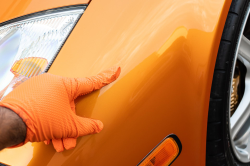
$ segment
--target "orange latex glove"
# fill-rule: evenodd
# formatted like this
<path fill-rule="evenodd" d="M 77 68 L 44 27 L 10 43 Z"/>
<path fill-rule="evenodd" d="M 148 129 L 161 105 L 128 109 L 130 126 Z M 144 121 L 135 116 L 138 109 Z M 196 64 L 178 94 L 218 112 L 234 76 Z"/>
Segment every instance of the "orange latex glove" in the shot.
<path fill-rule="evenodd" d="M 25 142 L 13 147 L 21 146 L 28 142 L 36 142 L 45 141 L 46 145 L 52 140 L 53 145 L 57 152 L 61 152 L 65 149 L 70 149 L 76 147 L 76 138 L 80 136 L 91 134 L 98 133 L 103 129 L 103 125 L 101 121 L 88 118 L 80 117 L 75 114 L 75 106 L 74 99 L 81 95 L 84 95 L 100 88 L 116 80 L 120 73 L 120 67 L 114 67 L 102 72 L 95 76 L 83 78 L 69 78 L 53 75 L 48 73 L 33 77 L 19 86 L 11 92 L 0 102 L 0 106 L 6 107 L 12 110 L 22 118 L 27 127 L 27 132 Z"/>

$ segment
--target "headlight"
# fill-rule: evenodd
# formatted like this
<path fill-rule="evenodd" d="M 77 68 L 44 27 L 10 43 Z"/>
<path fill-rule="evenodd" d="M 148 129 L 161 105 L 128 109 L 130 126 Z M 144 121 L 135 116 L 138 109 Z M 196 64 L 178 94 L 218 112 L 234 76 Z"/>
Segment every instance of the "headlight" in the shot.
<path fill-rule="evenodd" d="M 84 11 L 86 7 L 82 6 L 83 7 L 74 7 L 65 9 L 53 10 L 42 12 L 37 13 L 32 16 L 25 17 L 22 19 L 18 18 L 18 21 L 14 21 L 11 23 L 0 26 L 0 99 L 6 95 L 11 91 L 17 86 L 29 78 L 40 74 L 46 71 L 55 58 L 58 52 L 75 25 L 78 20 Z"/>

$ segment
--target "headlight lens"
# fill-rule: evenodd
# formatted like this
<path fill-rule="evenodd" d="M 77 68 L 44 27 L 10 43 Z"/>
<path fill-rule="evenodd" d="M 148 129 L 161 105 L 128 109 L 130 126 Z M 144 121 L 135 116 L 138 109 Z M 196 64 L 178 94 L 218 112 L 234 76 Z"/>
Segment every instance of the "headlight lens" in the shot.
<path fill-rule="evenodd" d="M 42 13 L 37 14 L 37 16 L 32 17 L 17 21 L 0 27 L 0 100 L 17 86 L 29 78 L 40 74 L 46 71 L 55 58 L 59 50 L 72 30 L 78 20 L 86 8 L 84 7 L 79 8 L 75 8 L 67 9 L 67 11 L 49 11 Z"/>

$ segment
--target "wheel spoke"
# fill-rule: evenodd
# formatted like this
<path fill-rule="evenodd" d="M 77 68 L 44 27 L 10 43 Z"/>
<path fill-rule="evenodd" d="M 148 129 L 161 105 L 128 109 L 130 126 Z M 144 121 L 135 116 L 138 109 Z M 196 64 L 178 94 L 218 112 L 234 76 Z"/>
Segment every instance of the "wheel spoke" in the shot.
<path fill-rule="evenodd" d="M 245 128 L 245 133 L 248 129 L 249 125 L 245 125 L 245 123 L 249 123 L 248 118 L 249 120 L 250 112 L 250 107 L 249 103 L 250 97 L 250 89 L 249 84 L 246 84 L 245 88 L 245 92 L 241 101 L 238 107 L 233 115 L 230 119 L 231 125 L 231 135 L 232 139 L 235 139 L 236 135 L 241 131 L 241 135 L 244 134 L 244 130 L 242 134 L 242 132 L 243 128 L 242 130 L 243 125 Z"/>
<path fill-rule="evenodd" d="M 248 130 L 244 136 L 243 134 L 243 138 L 242 136 L 239 140 L 235 141 L 236 149 L 237 149 L 239 153 L 237 155 L 241 157 L 239 158 L 245 158 L 249 159 L 250 157 L 250 153 L 249 155 L 250 149 L 250 140 L 249 136 L 250 132 L 250 128 L 248 128 Z"/>
<path fill-rule="evenodd" d="M 250 148 L 250 139 L 248 134 L 247 144 L 245 149 L 248 153 L 248 159 L 250 156 L 249 157 Z"/>
<path fill-rule="evenodd" d="M 243 34 L 240 42 L 239 50 L 239 54 L 249 62 L 250 62 L 250 42 Z"/>

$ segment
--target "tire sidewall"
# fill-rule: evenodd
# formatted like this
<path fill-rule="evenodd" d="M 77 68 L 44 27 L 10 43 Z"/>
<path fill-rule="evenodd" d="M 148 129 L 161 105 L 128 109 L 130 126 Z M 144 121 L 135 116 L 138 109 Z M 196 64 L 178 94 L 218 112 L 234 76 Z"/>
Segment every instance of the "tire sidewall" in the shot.
<path fill-rule="evenodd" d="M 233 147 L 231 146 L 234 146 L 231 141 L 230 130 L 230 104 L 230 100 L 231 82 L 234 72 L 234 68 L 235 62 L 237 59 L 237 49 L 239 44 L 241 33 L 243 33 L 244 23 L 246 17 L 248 13 L 248 10 L 250 5 L 250 1 L 247 1 L 247 4 L 239 15 L 239 21 L 238 25 L 232 45 L 234 46 L 231 51 L 231 56 L 229 53 L 229 59 L 228 66 L 226 72 L 226 82 L 225 86 L 227 90 L 225 91 L 224 96 L 225 102 L 223 102 L 223 129 L 224 129 L 223 136 L 223 141 L 225 149 L 225 155 L 228 165 L 246 166 L 250 166 L 250 162 L 248 163 L 244 163 L 240 162 L 234 153 Z"/>

